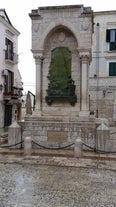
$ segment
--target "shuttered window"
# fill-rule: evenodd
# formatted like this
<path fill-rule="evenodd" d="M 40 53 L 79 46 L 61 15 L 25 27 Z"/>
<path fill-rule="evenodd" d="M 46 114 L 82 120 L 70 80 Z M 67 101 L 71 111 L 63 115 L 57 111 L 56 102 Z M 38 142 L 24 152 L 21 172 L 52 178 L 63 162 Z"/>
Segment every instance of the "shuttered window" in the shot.
<path fill-rule="evenodd" d="M 116 62 L 111 62 L 113 63 L 109 63 L 109 76 L 116 76 Z"/>
<path fill-rule="evenodd" d="M 5 40 L 6 45 L 5 58 L 9 60 L 13 60 L 13 42 L 11 41 L 7 38 Z"/>
<path fill-rule="evenodd" d="M 8 93 L 12 93 L 13 88 L 12 88 L 14 81 L 14 73 L 6 69 L 7 71 L 7 75 L 5 75 L 5 91 L 3 92 Z"/>
<path fill-rule="evenodd" d="M 109 42 L 110 44 L 110 45 L 109 49 L 112 50 L 116 50 L 116 29 L 110 29 L 106 30 L 106 42 Z"/>

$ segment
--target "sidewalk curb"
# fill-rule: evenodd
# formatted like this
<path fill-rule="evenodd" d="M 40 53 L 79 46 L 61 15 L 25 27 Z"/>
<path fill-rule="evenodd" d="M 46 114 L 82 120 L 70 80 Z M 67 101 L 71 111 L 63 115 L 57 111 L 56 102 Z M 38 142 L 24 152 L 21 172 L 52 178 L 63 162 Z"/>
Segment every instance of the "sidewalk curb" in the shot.
<path fill-rule="evenodd" d="M 40 153 L 38 152 L 34 153 L 33 152 L 31 156 L 25 156 L 23 153 L 23 151 L 16 152 L 10 151 L 0 151 L 0 163 L 5 163 L 12 164 L 10 163 L 25 164 L 29 164 L 44 165 L 62 167 L 67 167 L 86 168 L 102 169 L 109 170 L 115 170 L 116 172 L 116 157 L 112 156 L 103 156 L 97 155 L 99 156 L 93 156 L 87 155 L 80 158 L 75 158 L 74 155 L 70 154 L 66 154 L 50 153 L 44 151 L 42 154 L 42 152 Z"/>

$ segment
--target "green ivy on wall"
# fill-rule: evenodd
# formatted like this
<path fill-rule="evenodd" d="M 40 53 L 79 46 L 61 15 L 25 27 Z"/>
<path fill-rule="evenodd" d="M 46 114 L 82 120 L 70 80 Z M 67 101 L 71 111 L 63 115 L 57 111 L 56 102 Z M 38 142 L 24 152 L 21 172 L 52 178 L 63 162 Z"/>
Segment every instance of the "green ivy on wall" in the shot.
<path fill-rule="evenodd" d="M 62 100 L 66 100 L 70 101 L 70 102 L 73 106 L 77 99 L 75 95 L 75 87 L 74 82 L 71 78 L 71 53 L 67 47 L 58 47 L 51 51 L 51 60 L 49 72 L 48 77 L 49 81 L 47 93 L 46 100 L 49 105 L 51 105 L 53 101 L 57 99 Z"/>

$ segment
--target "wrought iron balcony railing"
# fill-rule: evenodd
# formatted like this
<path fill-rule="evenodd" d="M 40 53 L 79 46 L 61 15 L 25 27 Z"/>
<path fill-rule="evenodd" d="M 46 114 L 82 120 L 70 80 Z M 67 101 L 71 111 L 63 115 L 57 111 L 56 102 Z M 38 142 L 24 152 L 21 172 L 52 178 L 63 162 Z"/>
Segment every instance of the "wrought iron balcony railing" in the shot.
<path fill-rule="evenodd" d="M 5 60 L 8 61 L 12 62 L 13 64 L 17 64 L 18 62 L 18 55 L 16 53 L 10 52 L 6 50 L 5 51 Z"/>

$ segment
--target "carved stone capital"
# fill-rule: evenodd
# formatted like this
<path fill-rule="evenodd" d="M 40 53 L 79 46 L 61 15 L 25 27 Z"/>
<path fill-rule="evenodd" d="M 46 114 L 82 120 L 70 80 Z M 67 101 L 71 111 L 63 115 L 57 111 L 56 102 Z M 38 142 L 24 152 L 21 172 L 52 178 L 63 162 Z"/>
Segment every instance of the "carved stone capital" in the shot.
<path fill-rule="evenodd" d="M 33 54 L 33 58 L 34 58 L 36 63 L 40 64 L 43 60 L 43 53 L 41 52 L 42 53 L 38 52 L 33 52 L 32 50 Z"/>
<path fill-rule="evenodd" d="M 91 51 L 89 50 L 78 50 L 80 59 L 83 63 L 83 61 L 86 62 L 84 61 L 89 62 L 91 61 Z"/>
<path fill-rule="evenodd" d="M 80 61 L 82 62 L 86 62 L 85 63 L 90 61 L 90 59 L 88 55 L 81 55 L 80 57 Z"/>

